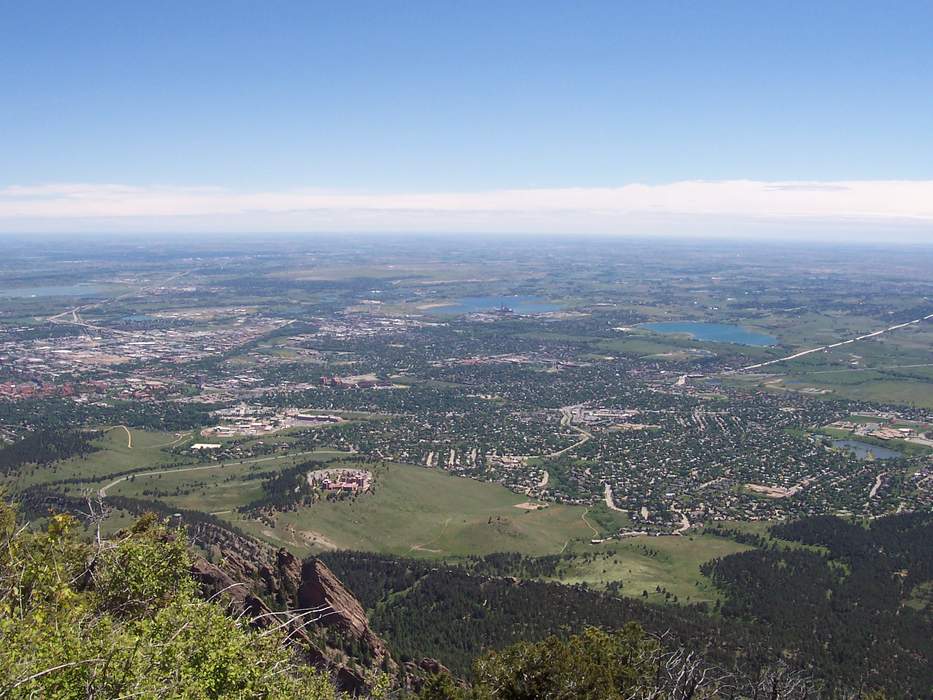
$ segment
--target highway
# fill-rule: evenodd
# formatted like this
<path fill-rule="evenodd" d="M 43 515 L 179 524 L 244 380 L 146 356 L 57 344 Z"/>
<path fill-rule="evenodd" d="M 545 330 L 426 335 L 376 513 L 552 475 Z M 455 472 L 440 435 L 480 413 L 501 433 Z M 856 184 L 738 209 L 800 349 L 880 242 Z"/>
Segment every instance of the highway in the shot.
<path fill-rule="evenodd" d="M 751 365 L 735 370 L 730 370 L 724 374 L 728 374 L 753 370 L 803 357 L 815 353 L 836 348 L 862 340 L 868 339 L 906 327 L 933 319 L 933 313 L 926 316 L 907 322 L 892 326 L 846 340 L 802 351 L 777 359 Z"/>

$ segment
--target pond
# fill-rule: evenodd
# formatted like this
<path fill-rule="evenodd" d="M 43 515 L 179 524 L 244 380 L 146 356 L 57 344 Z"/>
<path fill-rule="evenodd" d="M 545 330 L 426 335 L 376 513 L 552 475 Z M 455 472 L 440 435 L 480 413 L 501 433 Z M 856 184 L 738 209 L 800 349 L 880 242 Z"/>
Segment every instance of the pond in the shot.
<path fill-rule="evenodd" d="M 427 313 L 448 315 L 453 314 L 457 315 L 484 312 L 491 312 L 506 308 L 517 314 L 528 314 L 543 313 L 558 310 L 560 306 L 552 303 L 543 298 L 534 296 L 478 296 L 476 297 L 464 297 L 450 304 L 426 309 Z"/>
<path fill-rule="evenodd" d="M 775 344 L 777 339 L 772 336 L 736 325 L 698 322 L 659 322 L 653 323 L 638 324 L 642 327 L 659 333 L 672 334 L 686 334 L 699 341 L 723 342 L 754 346 L 767 346 Z"/>
<path fill-rule="evenodd" d="M 902 457 L 902 453 L 888 448 L 867 443 L 855 440 L 842 439 L 831 441 L 834 447 L 847 449 L 854 453 L 857 458 L 862 459 L 868 458 L 870 452 L 876 459 L 890 459 Z"/>

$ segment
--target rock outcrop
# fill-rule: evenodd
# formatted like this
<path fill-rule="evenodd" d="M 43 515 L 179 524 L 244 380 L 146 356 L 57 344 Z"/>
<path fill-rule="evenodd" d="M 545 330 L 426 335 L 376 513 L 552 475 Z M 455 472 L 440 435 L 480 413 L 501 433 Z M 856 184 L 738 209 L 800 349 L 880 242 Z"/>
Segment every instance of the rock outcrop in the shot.
<path fill-rule="evenodd" d="M 367 651 L 377 665 L 394 669 L 395 665 L 384 642 L 371 629 L 364 610 L 358 600 L 353 596 L 324 563 L 312 557 L 302 564 L 300 572 L 300 585 L 297 592 L 297 601 L 299 609 L 315 611 L 314 615 L 322 625 L 338 630 Z"/>
<path fill-rule="evenodd" d="M 256 627 L 266 628 L 275 625 L 280 625 L 290 618 L 294 621 L 286 627 L 289 639 L 300 643 L 301 647 L 306 650 L 310 662 L 317 664 L 324 663 L 327 657 L 321 649 L 313 643 L 305 626 L 287 610 L 276 612 L 260 597 L 254 593 L 250 581 L 239 576 L 235 579 L 219 567 L 202 558 L 197 558 L 193 562 L 190 570 L 193 578 L 198 582 L 203 596 L 207 598 L 223 597 L 234 616 L 247 618 Z"/>
<path fill-rule="evenodd" d="M 340 639 L 363 651 L 368 667 L 394 673 L 399 669 L 382 639 L 371 629 L 362 605 L 324 563 L 314 558 L 302 562 L 285 549 L 274 550 L 257 547 L 255 542 L 247 542 L 244 548 L 232 538 L 223 544 L 228 545 L 216 565 L 201 556 L 193 561 L 191 572 L 205 597 L 219 597 L 225 600 L 234 614 L 244 616 L 260 628 L 290 622 L 286 627 L 290 639 L 307 654 L 308 661 L 331 672 L 345 691 L 360 692 L 366 688 L 364 675 L 343 650 L 327 647 L 328 631 L 337 631 Z"/>

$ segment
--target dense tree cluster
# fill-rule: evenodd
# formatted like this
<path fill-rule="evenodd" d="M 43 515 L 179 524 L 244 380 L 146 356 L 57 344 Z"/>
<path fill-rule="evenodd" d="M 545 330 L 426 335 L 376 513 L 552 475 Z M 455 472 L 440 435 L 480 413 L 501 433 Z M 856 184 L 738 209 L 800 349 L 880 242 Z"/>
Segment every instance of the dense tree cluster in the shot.
<path fill-rule="evenodd" d="M 112 403 L 79 403 L 61 398 L 44 398 L 12 402 L 0 402 L 0 424 L 32 427 L 38 429 L 54 429 L 63 430 L 85 425 L 105 425 L 119 423 L 134 427 L 168 431 L 182 430 L 205 425 L 210 422 L 209 412 L 213 407 L 208 404 L 182 403 L 169 401 L 116 401 Z"/>
<path fill-rule="evenodd" d="M 512 552 L 502 552 L 479 557 L 472 557 L 467 560 L 466 564 L 473 573 L 484 576 L 509 576 L 525 579 L 547 578 L 558 576 L 560 562 L 571 560 L 573 555 L 550 555 L 531 557 Z"/>
<path fill-rule="evenodd" d="M 470 674 L 472 660 L 486 651 L 503 648 L 518 641 L 537 641 L 553 634 L 565 636 L 591 626 L 619 628 L 631 621 L 639 621 L 648 631 L 671 634 L 672 639 L 692 647 L 712 661 L 731 667 L 759 668 L 775 658 L 762 642 L 760 632 L 745 624 L 730 622 L 727 629 L 697 606 L 660 607 L 591 590 L 586 587 L 479 575 L 463 567 L 372 554 L 333 552 L 321 557 L 371 611 L 371 622 L 403 659 L 435 656 L 458 674 Z"/>
<path fill-rule="evenodd" d="M 933 579 L 933 512 L 916 512 L 884 517 L 873 520 L 865 526 L 832 516 L 820 516 L 773 526 L 770 533 L 779 538 L 827 548 L 832 559 L 846 562 L 854 575 L 866 575 L 875 572 L 886 578 L 893 574 L 902 580 L 901 591 L 908 592 L 916 585 Z"/>
<path fill-rule="evenodd" d="M 890 516 L 872 521 L 867 527 L 827 515 L 772 527 L 773 535 L 820 548 L 776 548 L 738 553 L 708 563 L 702 568 L 728 596 L 720 609 L 724 619 L 764 624 L 775 647 L 794 649 L 834 685 L 857 687 L 882 686 L 900 696 L 921 696 L 933 686 L 933 620 L 930 609 L 907 604 L 916 585 L 933 579 L 933 513 L 915 513 Z"/>
<path fill-rule="evenodd" d="M 75 456 L 84 456 L 97 450 L 92 441 L 94 434 L 72 430 L 46 430 L 42 429 L 29 434 L 17 441 L 0 449 L 0 472 L 8 474 L 27 464 L 46 465 Z"/>
<path fill-rule="evenodd" d="M 780 662 L 759 671 L 754 677 L 744 677 L 710 664 L 700 656 L 683 648 L 666 649 L 662 638 L 648 634 L 637 623 L 630 623 L 621 629 L 611 632 L 590 627 L 565 639 L 553 635 L 536 643 L 520 642 L 502 650 L 489 652 L 474 662 L 475 682 L 469 686 L 458 684 L 446 673 L 436 674 L 420 691 L 419 700 L 576 700 L 583 697 L 592 700 L 710 700 L 722 698 L 737 699 L 804 700 L 818 695 L 821 687 L 818 682 Z M 867 699 L 873 694 L 859 694 Z"/>
<path fill-rule="evenodd" d="M 435 655 L 459 674 L 470 674 L 472 659 L 488 650 L 502 648 L 519 640 L 537 641 L 550 634 L 567 635 L 592 624 L 613 629 L 635 619 L 650 631 L 665 632 L 688 646 L 697 643 L 706 658 L 752 677 L 780 657 L 797 660 L 798 670 L 822 679 L 827 692 L 842 693 L 852 689 L 881 689 L 899 696 L 919 696 L 933 684 L 930 611 L 905 605 L 916 582 L 930 581 L 930 514 L 904 514 L 874 521 L 868 529 L 836 519 L 814 518 L 775 527 L 773 535 L 820 545 L 821 549 L 795 548 L 762 538 L 749 538 L 749 543 L 768 547 L 715 560 L 703 569 L 727 595 L 718 617 L 706 616 L 698 606 L 661 608 L 574 586 L 515 579 L 513 573 L 560 564 L 555 558 L 534 559 L 512 555 L 472 558 L 450 565 L 355 552 L 335 552 L 322 555 L 330 567 L 354 590 L 371 613 L 373 623 L 403 658 Z"/>
<path fill-rule="evenodd" d="M 263 496 L 241 507 L 241 512 L 254 513 L 270 510 L 280 512 L 293 510 L 302 505 L 308 505 L 313 502 L 315 491 L 308 482 L 308 472 L 326 467 L 323 462 L 315 461 L 307 461 L 293 467 L 287 468 L 272 474 L 262 482 Z"/>

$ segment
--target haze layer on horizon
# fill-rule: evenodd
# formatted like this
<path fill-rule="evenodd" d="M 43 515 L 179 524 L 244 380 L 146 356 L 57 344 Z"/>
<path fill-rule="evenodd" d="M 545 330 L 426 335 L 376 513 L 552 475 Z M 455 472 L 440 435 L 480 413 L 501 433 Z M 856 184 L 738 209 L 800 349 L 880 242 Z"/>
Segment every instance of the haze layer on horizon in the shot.
<path fill-rule="evenodd" d="M 414 233 L 465 233 L 627 235 L 723 238 L 792 238 L 905 242 L 933 242 L 933 182 L 812 182 L 696 181 L 656 185 L 634 185 L 600 188 L 566 188 L 437 193 L 360 193 L 305 189 L 248 192 L 216 187 L 140 187 L 113 185 L 64 184 L 0 189 L 0 232 L 75 233 L 295 232 Z"/>
<path fill-rule="evenodd" d="M 216 1 L 143 4 L 105 0 L 92 6 L 40 1 L 5 4 L 0 33 L 5 59 L 0 65 L 5 101 L 0 117 L 0 233 L 305 232 L 553 233 L 933 242 L 933 42 L 933 4 L 907 1 L 888 7 L 869 2 L 707 3 L 530 2 L 410 3 L 361 2 L 338 4 L 290 0 L 272 5 Z"/>

